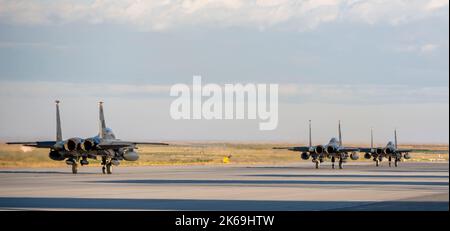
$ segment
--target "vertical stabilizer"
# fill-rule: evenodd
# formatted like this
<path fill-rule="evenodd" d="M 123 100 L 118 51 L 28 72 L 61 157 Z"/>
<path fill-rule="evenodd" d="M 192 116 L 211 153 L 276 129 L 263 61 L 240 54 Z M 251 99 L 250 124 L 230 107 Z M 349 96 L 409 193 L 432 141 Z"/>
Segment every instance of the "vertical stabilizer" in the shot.
<path fill-rule="evenodd" d="M 342 140 L 341 125 L 341 121 L 339 120 L 338 124 L 339 142 L 339 143 L 341 147 L 343 143 Z"/>
<path fill-rule="evenodd" d="M 399 148 L 397 146 L 398 142 L 397 144 L 397 131 L 395 128 L 394 133 L 395 138 L 394 136 L 395 141 L 394 139 L 395 144 L 393 145 L 395 145 L 395 149 Z"/>
<path fill-rule="evenodd" d="M 103 102 L 99 102 L 99 120 L 100 124 L 99 133 L 100 138 L 104 138 L 105 134 L 106 126 L 105 118 L 104 117 L 103 106 Z"/>
<path fill-rule="evenodd" d="M 371 148 L 372 150 L 374 146 L 373 141 L 373 128 L 371 128 Z"/>
<path fill-rule="evenodd" d="M 59 105 L 60 101 L 58 100 L 55 101 L 56 105 L 56 141 L 62 141 L 62 132 L 61 123 L 60 114 Z"/>
<path fill-rule="evenodd" d="M 311 124 L 311 120 L 309 120 L 309 147 L 312 147 L 312 137 Z"/>

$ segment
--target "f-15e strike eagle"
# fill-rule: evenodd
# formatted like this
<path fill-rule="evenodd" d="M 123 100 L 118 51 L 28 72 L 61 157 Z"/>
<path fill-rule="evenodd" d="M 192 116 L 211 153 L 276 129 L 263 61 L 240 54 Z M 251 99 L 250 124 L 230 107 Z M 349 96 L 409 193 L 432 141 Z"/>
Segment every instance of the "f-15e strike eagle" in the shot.
<path fill-rule="evenodd" d="M 103 110 L 103 102 L 99 102 L 99 113 L 100 127 L 98 135 L 84 139 L 76 137 L 65 140 L 63 140 L 62 135 L 61 122 L 59 106 L 60 101 L 56 100 L 56 141 L 18 142 L 10 142 L 6 144 L 20 144 L 26 146 L 38 148 L 46 148 L 50 149 L 49 156 L 51 160 L 60 161 L 66 160 L 66 164 L 71 165 L 73 174 L 77 174 L 78 170 L 78 163 L 83 166 L 89 164 L 88 159 L 97 159 L 97 157 L 101 157 L 102 170 L 103 174 L 112 174 L 112 166 L 118 166 L 121 160 L 132 161 L 136 161 L 139 157 L 138 153 L 135 150 L 139 144 L 156 145 L 169 145 L 164 143 L 150 143 L 123 141 L 116 138 L 111 129 L 106 127 L 106 125 Z"/>
<path fill-rule="evenodd" d="M 399 149 L 397 143 L 397 130 L 394 130 L 394 142 L 390 141 L 389 141 L 385 147 L 380 147 L 374 148 L 373 141 L 373 129 L 371 129 L 371 147 L 369 148 L 360 148 L 360 152 L 365 153 L 364 157 L 367 159 L 373 159 L 376 163 L 377 168 L 383 159 L 383 158 L 387 158 L 389 161 L 389 167 L 391 167 L 391 163 L 393 158 L 395 167 L 398 167 L 398 162 L 400 162 L 402 158 L 402 157 L 406 159 L 410 159 L 411 157 L 409 153 L 413 151 L 412 149 Z"/>
<path fill-rule="evenodd" d="M 345 147 L 343 146 L 342 139 L 341 125 L 340 120 L 338 126 L 339 140 L 335 138 L 331 138 L 331 139 L 327 144 L 314 146 L 312 145 L 311 134 L 311 119 L 309 122 L 309 146 L 291 147 L 276 147 L 273 149 L 287 149 L 291 151 L 301 152 L 301 157 L 303 160 L 307 160 L 312 157 L 312 162 L 315 163 L 315 167 L 319 168 L 320 164 L 327 158 L 331 160 L 333 170 L 335 167 L 336 158 L 339 162 L 339 168 L 342 169 L 343 168 L 343 164 L 349 157 L 353 160 L 360 159 L 357 153 L 359 150 L 359 148 Z"/>

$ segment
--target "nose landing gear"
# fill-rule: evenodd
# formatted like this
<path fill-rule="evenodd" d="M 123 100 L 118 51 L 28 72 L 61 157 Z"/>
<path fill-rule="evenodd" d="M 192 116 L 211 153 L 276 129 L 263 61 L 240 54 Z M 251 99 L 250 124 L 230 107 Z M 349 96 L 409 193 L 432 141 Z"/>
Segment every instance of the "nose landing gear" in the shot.
<path fill-rule="evenodd" d="M 312 162 L 315 163 L 315 168 L 318 169 L 319 169 L 320 163 L 321 162 L 317 159 L 313 159 Z"/>
<path fill-rule="evenodd" d="M 332 169 L 335 169 L 335 157 L 333 157 L 335 156 L 331 157 L 332 167 Z"/>
<path fill-rule="evenodd" d="M 78 164 L 77 163 L 73 163 L 72 166 L 72 172 L 73 174 L 77 174 L 78 172 Z"/>

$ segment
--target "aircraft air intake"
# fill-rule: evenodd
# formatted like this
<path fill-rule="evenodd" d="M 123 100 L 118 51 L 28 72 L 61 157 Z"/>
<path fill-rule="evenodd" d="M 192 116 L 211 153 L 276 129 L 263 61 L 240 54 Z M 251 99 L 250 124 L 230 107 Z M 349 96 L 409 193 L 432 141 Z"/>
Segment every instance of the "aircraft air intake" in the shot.
<path fill-rule="evenodd" d="M 380 155 L 384 153 L 384 150 L 380 148 L 377 148 L 376 150 L 376 154 Z"/>
<path fill-rule="evenodd" d="M 84 140 L 81 144 L 81 149 L 85 151 L 89 151 L 93 150 L 96 144 L 95 143 L 93 140 L 87 139 L 88 140 Z"/>
<path fill-rule="evenodd" d="M 390 148 L 385 148 L 384 153 L 387 154 L 392 154 L 394 151 Z"/>
<path fill-rule="evenodd" d="M 333 153 L 335 153 L 336 152 L 336 148 L 333 146 L 327 146 L 326 151 L 328 154 Z"/>
<path fill-rule="evenodd" d="M 70 151 L 74 151 L 78 149 L 81 142 L 82 141 L 78 138 L 72 138 L 68 140 L 67 140 L 64 145 L 65 150 Z"/>
<path fill-rule="evenodd" d="M 324 147 L 322 145 L 317 145 L 319 146 L 316 146 L 314 151 L 316 152 L 314 153 L 321 154 L 324 152 Z"/>

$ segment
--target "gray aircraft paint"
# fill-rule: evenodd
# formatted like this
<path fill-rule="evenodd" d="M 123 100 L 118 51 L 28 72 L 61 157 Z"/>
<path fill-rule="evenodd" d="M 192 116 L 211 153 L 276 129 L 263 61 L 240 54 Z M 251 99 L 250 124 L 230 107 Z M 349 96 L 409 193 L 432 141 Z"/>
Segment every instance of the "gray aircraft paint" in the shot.
<path fill-rule="evenodd" d="M 339 139 L 334 138 L 336 137 L 331 138 L 327 144 L 314 146 L 312 144 L 312 135 L 311 120 L 309 120 L 309 146 L 285 147 L 276 147 L 273 149 L 287 149 L 293 151 L 301 152 L 301 159 L 307 160 L 311 157 L 317 168 L 319 168 L 319 164 L 326 159 L 331 159 L 332 163 L 332 167 L 334 168 L 334 163 L 337 158 L 341 169 L 343 166 L 343 162 L 347 160 L 349 156 L 348 153 L 353 152 L 350 156 L 352 160 L 356 160 L 360 157 L 356 153 L 360 149 L 356 148 L 343 147 L 342 136 L 341 121 L 338 122 L 338 135 Z"/>
<path fill-rule="evenodd" d="M 151 143 L 123 141 L 115 138 L 113 131 L 109 128 L 106 127 L 103 106 L 103 102 L 99 102 L 99 134 L 96 136 L 84 139 L 76 137 L 63 140 L 62 135 L 60 111 L 60 101 L 56 99 L 56 140 L 54 141 L 17 142 L 9 142 L 6 144 L 18 144 L 38 148 L 46 148 L 50 149 L 49 157 L 53 160 L 61 161 L 65 159 L 67 164 L 72 166 L 72 171 L 74 174 L 78 172 L 78 163 L 85 165 L 89 164 L 88 158 L 96 159 L 98 157 L 102 157 L 103 173 L 111 173 L 112 164 L 118 166 L 121 160 L 135 161 L 139 158 L 138 154 L 135 150 L 138 144 L 160 145 L 167 145 L 169 144 L 152 142 Z M 89 142 L 89 147 L 85 144 Z"/>
<path fill-rule="evenodd" d="M 397 168 L 399 162 L 403 159 L 401 158 L 409 159 L 410 157 L 409 153 L 413 151 L 412 149 L 398 149 L 398 142 L 397 129 L 394 130 L 394 142 L 390 141 L 383 147 L 378 147 L 374 148 L 373 141 L 373 130 L 371 127 L 371 148 L 360 148 L 360 152 L 365 153 L 364 157 L 367 159 L 372 159 L 376 162 L 376 166 L 379 166 L 380 162 L 386 157 L 389 161 L 389 166 L 391 166 L 392 159 L 394 159 L 394 163 Z"/>

